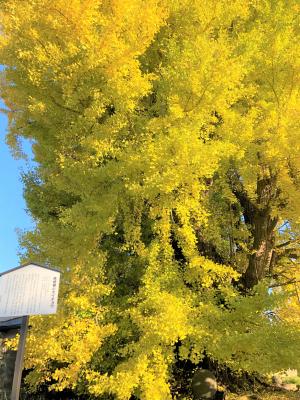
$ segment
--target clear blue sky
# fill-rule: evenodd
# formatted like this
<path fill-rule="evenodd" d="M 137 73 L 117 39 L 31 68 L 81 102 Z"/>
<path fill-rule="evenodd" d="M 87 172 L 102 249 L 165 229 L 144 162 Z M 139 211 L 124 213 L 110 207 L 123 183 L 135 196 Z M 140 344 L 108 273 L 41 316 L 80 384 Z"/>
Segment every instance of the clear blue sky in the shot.
<path fill-rule="evenodd" d="M 17 266 L 19 262 L 17 255 L 18 249 L 18 239 L 16 229 L 29 229 L 34 225 L 26 211 L 26 206 L 23 197 L 23 192 L 21 180 L 21 171 L 29 168 L 28 164 L 23 160 L 15 160 L 10 153 L 8 146 L 5 143 L 5 136 L 7 128 L 7 119 L 5 115 L 0 112 L 0 186 L 1 190 L 0 195 L 0 272 Z M 24 151 L 30 152 L 30 146 L 26 143 Z M 0 99 L 0 108 L 4 107 Z"/>

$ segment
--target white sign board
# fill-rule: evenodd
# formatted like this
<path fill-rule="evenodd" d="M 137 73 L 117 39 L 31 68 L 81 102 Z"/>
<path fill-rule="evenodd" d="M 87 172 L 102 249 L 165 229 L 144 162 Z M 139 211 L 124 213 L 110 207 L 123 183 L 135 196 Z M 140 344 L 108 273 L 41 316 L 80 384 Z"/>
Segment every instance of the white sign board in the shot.
<path fill-rule="evenodd" d="M 50 269 L 46 267 L 33 264 L 28 264 L 0 274 L 0 318 L 31 315 L 46 314 L 52 314 L 56 312 L 60 275 L 59 271 Z"/>

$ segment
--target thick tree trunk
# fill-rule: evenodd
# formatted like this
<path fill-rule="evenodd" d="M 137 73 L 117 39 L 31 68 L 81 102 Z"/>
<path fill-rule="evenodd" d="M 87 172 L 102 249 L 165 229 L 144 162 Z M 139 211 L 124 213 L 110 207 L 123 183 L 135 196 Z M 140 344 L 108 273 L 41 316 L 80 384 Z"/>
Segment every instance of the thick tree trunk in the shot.
<path fill-rule="evenodd" d="M 277 223 L 277 219 L 270 216 L 270 210 L 264 209 L 253 216 L 253 245 L 252 254 L 250 254 L 248 266 L 242 278 L 243 285 L 246 289 L 250 289 L 262 280 L 270 269 L 272 262 L 272 258 L 275 245 L 275 237 L 274 230 Z"/>
<path fill-rule="evenodd" d="M 233 192 L 236 196 L 242 206 L 245 222 L 249 227 L 252 234 L 253 245 L 250 251 L 249 259 L 247 267 L 241 279 L 241 283 L 245 289 L 250 289 L 260 282 L 271 269 L 274 262 L 275 236 L 275 229 L 279 218 L 272 216 L 272 206 L 278 195 L 278 191 L 276 187 L 276 176 L 257 179 L 257 200 L 255 201 L 249 198 L 237 173 L 230 175 Z"/>

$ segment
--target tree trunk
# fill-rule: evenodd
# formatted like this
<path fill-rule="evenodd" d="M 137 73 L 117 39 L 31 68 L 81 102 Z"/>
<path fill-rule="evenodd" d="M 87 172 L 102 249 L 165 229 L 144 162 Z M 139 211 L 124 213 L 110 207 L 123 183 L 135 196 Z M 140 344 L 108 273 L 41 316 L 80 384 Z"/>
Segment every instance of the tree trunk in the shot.
<path fill-rule="evenodd" d="M 265 177 L 257 179 L 257 190 L 256 188 L 257 197 L 256 201 L 250 199 L 236 170 L 234 173 L 231 173 L 230 178 L 233 191 L 242 206 L 245 223 L 249 226 L 252 235 L 253 243 L 247 267 L 241 279 L 241 283 L 245 289 L 250 289 L 261 281 L 265 276 L 267 271 L 271 270 L 275 259 L 274 255 L 275 243 L 275 230 L 278 220 L 277 216 L 272 216 L 272 205 L 275 203 L 279 193 L 276 187 L 276 176 Z"/>
<path fill-rule="evenodd" d="M 253 238 L 253 250 L 249 257 L 249 263 L 242 279 L 245 288 L 250 289 L 261 281 L 265 276 L 266 272 L 270 270 L 275 243 L 275 228 L 279 218 L 271 216 L 272 210 L 271 205 L 278 195 L 278 191 L 276 187 L 276 177 L 274 176 L 262 178 L 257 180 L 257 202 L 252 209 L 253 214 L 250 218 Z"/>
<path fill-rule="evenodd" d="M 253 247 L 252 254 L 250 254 L 248 266 L 242 278 L 243 285 L 246 289 L 250 289 L 261 281 L 266 276 L 266 272 L 270 270 L 275 243 L 275 236 L 274 232 L 277 222 L 277 218 L 271 218 L 269 210 L 264 209 L 256 213 L 253 218 L 253 229 L 254 233 L 253 238 Z"/>

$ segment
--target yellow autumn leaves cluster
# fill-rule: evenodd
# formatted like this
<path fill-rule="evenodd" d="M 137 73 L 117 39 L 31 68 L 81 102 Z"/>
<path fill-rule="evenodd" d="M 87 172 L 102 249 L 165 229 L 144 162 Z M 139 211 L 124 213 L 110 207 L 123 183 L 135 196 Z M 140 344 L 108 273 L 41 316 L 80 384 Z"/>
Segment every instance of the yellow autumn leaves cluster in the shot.
<path fill-rule="evenodd" d="M 299 236 L 299 172 L 300 168 L 299 97 L 299 6 L 296 0 L 204 0 L 57 0 L 1 0 L 0 5 L 0 59 L 5 68 L 2 73 L 0 91 L 8 109 L 9 129 L 7 140 L 13 151 L 20 155 L 19 139 L 31 139 L 36 166 L 23 177 L 27 206 L 36 222 L 36 228 L 20 237 L 25 259 L 59 265 L 63 272 L 58 315 L 33 319 L 27 354 L 28 383 L 33 391 L 44 385 L 56 391 L 68 389 L 102 399 L 129 400 L 132 395 L 141 400 L 185 399 L 190 395 L 190 386 L 182 388 L 177 380 L 180 360 L 189 360 L 196 367 L 205 355 L 236 372 L 265 373 L 288 367 L 299 367 L 299 323 L 286 318 L 290 304 L 297 314 L 299 308 L 294 290 L 268 294 L 271 275 L 281 282 L 285 272 L 290 280 L 298 270 L 290 266 L 298 257 L 284 256 L 276 249 L 286 240 L 293 240 Z M 265 277 L 253 291 L 246 294 L 241 283 L 252 255 L 264 249 L 264 240 L 257 246 L 255 235 L 269 224 L 258 225 L 260 211 L 276 221 L 270 236 L 277 263 L 272 271 L 270 257 L 266 257 Z M 276 321 L 268 313 L 271 309 L 279 313 Z"/>

